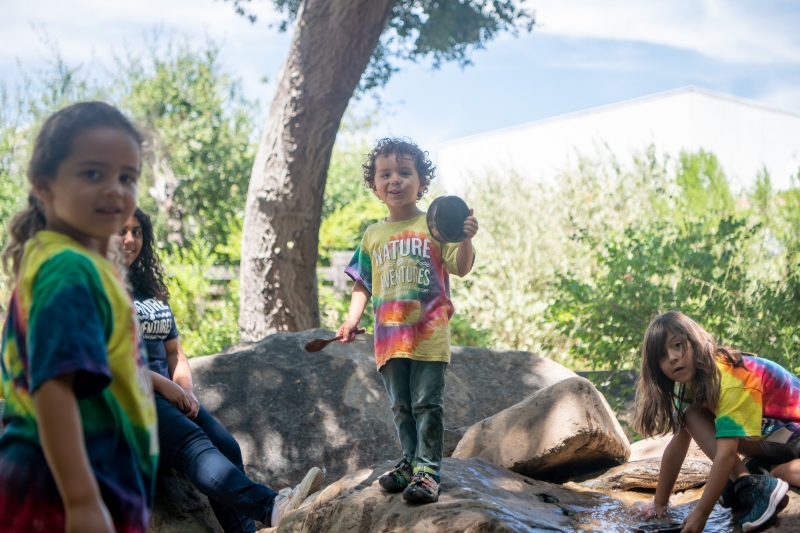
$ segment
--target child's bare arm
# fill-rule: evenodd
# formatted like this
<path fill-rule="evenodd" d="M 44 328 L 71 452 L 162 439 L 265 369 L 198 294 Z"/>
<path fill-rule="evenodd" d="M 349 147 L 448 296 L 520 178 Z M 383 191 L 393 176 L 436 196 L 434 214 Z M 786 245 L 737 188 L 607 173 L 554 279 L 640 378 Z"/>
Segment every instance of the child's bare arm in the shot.
<path fill-rule="evenodd" d="M 669 499 L 680 472 L 681 467 L 686 457 L 691 440 L 691 436 L 686 429 L 683 429 L 675 434 L 665 449 L 662 459 L 656 493 L 654 497 L 654 505 L 666 507 L 669 502 Z"/>
<path fill-rule="evenodd" d="M 691 437 L 685 428 L 674 435 L 663 453 L 656 492 L 652 504 L 635 510 L 634 513 L 646 520 L 656 517 L 663 516 L 666 511 L 670 496 L 691 443 Z"/>
<path fill-rule="evenodd" d="M 712 466 L 702 496 L 695 508 L 684 521 L 684 531 L 688 533 L 698 533 L 702 531 L 710 514 L 713 509 L 734 469 L 735 464 L 738 459 L 737 453 L 739 438 L 717 438 L 716 443 L 717 447 Z"/>
<path fill-rule="evenodd" d="M 90 533 L 114 533 L 114 527 L 109 513 L 102 499 L 98 485 L 89 463 L 77 401 L 73 390 L 74 372 L 44 382 L 35 392 L 33 396 L 41 445 L 65 507 L 67 533 L 85 532 Z"/>
<path fill-rule="evenodd" d="M 456 257 L 459 277 L 463 277 L 471 271 L 474 261 L 474 253 L 472 245 L 472 239 L 478 231 L 479 225 L 477 220 L 474 216 L 474 210 L 470 208 L 470 216 L 465 220 L 463 230 L 467 238 L 460 242 L 458 248 Z"/>
<path fill-rule="evenodd" d="M 347 343 L 352 342 L 355 338 L 358 325 L 368 302 L 372 295 L 363 283 L 356 281 L 353 288 L 350 307 L 347 318 L 337 332 L 337 336 L 342 335 L 341 343 Z"/>

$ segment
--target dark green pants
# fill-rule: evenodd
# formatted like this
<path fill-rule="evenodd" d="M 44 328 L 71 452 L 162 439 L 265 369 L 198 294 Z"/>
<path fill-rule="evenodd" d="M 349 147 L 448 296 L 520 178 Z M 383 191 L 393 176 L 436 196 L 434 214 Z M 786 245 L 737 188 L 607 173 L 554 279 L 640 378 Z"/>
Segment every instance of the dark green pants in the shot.
<path fill-rule="evenodd" d="M 418 361 L 405 358 L 392 358 L 379 370 L 389 396 L 400 443 L 404 456 L 409 462 L 416 461 L 415 467 L 434 471 L 438 475 L 442 463 L 444 426 L 443 421 L 443 410 L 445 382 L 444 377 L 447 363 Z"/>

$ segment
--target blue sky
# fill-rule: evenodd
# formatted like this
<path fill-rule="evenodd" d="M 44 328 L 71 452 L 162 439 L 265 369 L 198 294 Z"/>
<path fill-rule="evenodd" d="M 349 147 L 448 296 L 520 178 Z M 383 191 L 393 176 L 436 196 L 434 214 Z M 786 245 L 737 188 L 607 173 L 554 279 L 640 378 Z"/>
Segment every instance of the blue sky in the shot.
<path fill-rule="evenodd" d="M 433 72 L 428 65 L 405 64 L 381 95 L 384 103 L 374 135 L 407 135 L 435 153 L 438 142 L 693 84 L 800 112 L 800 11 L 798 0 L 735 1 L 731 0 L 540 0 L 528 0 L 540 24 L 531 34 L 515 38 L 505 35 L 473 55 L 474 65 L 463 70 L 451 64 Z M 260 100 L 265 111 L 275 89 L 274 81 L 288 47 L 292 33 L 281 34 L 267 25 L 276 18 L 268 1 L 254 0 L 252 5 L 261 18 L 255 25 L 234 14 L 229 3 L 212 0 L 141 0 L 134 2 L 32 0 L 28 2 L 0 0 L 0 77 L 10 88 L 20 82 L 18 63 L 29 71 L 41 66 L 49 55 L 39 36 L 44 32 L 58 45 L 64 58 L 71 63 L 110 63 L 113 51 L 144 50 L 143 35 L 157 28 L 191 36 L 199 43 L 208 36 L 222 45 L 222 61 L 230 73 L 242 79 L 247 97 Z M 364 113 L 374 105 L 369 98 L 355 106 Z M 271 80 L 266 84 L 259 82 L 265 75 Z"/>

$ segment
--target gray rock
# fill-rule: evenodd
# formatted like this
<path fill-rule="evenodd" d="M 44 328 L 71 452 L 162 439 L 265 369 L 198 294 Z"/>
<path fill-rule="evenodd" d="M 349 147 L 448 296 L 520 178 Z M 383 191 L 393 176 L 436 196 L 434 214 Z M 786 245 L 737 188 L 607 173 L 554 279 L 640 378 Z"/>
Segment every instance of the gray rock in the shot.
<path fill-rule="evenodd" d="M 402 500 L 402 494 L 390 494 L 380 488 L 377 478 L 393 465 L 389 462 L 353 473 L 330 485 L 310 504 L 287 515 L 275 533 L 349 532 L 368 533 L 434 532 L 439 533 L 479 533 L 543 531 L 576 531 L 582 521 L 578 513 L 590 508 L 614 504 L 611 499 L 596 494 L 572 492 L 557 485 L 528 479 L 493 465 L 481 459 L 444 459 L 439 502 L 423 505 L 410 505 Z"/>
<path fill-rule="evenodd" d="M 482 457 L 494 464 L 518 473 L 539 479 L 562 480 L 626 461 L 630 454 L 630 444 L 607 403 L 591 382 L 584 378 L 574 377 L 538 391 L 523 401 L 471 427 L 459 443 L 453 454 L 454 458 Z"/>
<path fill-rule="evenodd" d="M 241 445 L 247 472 L 254 479 L 277 489 L 298 483 L 311 466 L 325 467 L 329 481 L 382 460 L 396 460 L 401 454 L 387 396 L 380 376 L 376 371 L 372 336 L 360 335 L 354 343 L 346 345 L 335 343 L 316 353 L 306 353 L 302 348 L 310 338 L 333 336 L 332 332 L 320 329 L 296 333 L 271 335 L 258 342 L 236 346 L 221 354 L 190 359 L 196 394 L 205 407 L 228 429 Z M 530 396 L 534 392 L 576 374 L 554 362 L 525 352 L 452 347 L 452 360 L 446 375 L 445 424 L 448 428 L 467 427 Z"/>
<path fill-rule="evenodd" d="M 157 478 L 156 495 L 148 529 L 148 533 L 223 533 L 221 528 L 210 507 L 207 498 L 194 488 L 186 477 L 170 469 L 160 469 Z"/>
<path fill-rule="evenodd" d="M 631 461 L 603 472 L 587 475 L 585 479 L 579 479 L 573 480 L 590 489 L 604 491 L 609 491 L 639 489 L 657 489 L 661 460 L 660 458 L 650 458 L 638 461 Z M 672 492 L 686 490 L 702 486 L 706 483 L 712 465 L 710 461 L 691 459 L 685 459 Z"/>
<path fill-rule="evenodd" d="M 631 444 L 631 454 L 629 460 L 630 462 L 651 458 L 661 458 L 666 447 L 672 439 L 672 434 L 658 436 L 640 440 Z M 692 440 L 687 453 L 687 459 L 704 460 L 708 460 L 707 456 L 701 451 L 694 440 Z"/>

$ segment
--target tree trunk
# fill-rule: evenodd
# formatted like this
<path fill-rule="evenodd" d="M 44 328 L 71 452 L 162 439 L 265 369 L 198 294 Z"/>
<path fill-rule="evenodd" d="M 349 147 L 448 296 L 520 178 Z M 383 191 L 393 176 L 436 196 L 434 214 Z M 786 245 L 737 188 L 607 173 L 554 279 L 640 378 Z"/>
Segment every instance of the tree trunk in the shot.
<path fill-rule="evenodd" d="M 332 149 L 342 116 L 378 42 L 390 14 L 393 0 L 306 0 L 297 17 L 298 22 L 289 54 L 280 72 L 276 92 L 260 143 L 250 180 L 244 222 L 241 263 L 240 332 L 242 341 L 254 341 L 276 331 L 297 331 L 320 326 L 316 274 L 318 238 L 325 182 Z"/>

